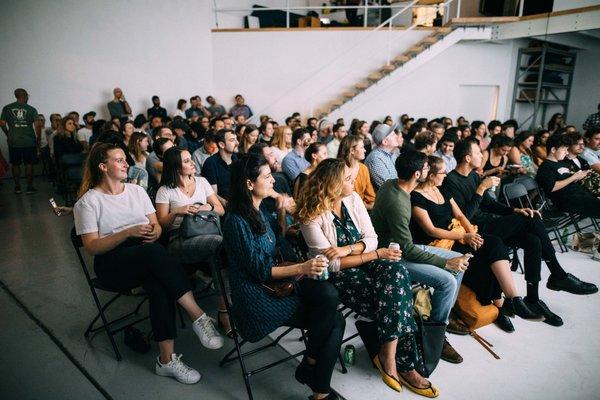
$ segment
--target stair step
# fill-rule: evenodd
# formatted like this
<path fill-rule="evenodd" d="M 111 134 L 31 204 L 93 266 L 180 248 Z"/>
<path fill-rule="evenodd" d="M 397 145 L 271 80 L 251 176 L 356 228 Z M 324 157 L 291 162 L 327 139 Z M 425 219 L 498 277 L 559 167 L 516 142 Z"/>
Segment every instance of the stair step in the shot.
<path fill-rule="evenodd" d="M 356 96 L 357 94 L 356 92 L 352 91 L 347 91 L 343 93 L 343 96 L 348 99 L 350 99 Z"/>
<path fill-rule="evenodd" d="M 440 28 L 436 28 L 436 32 L 439 33 L 446 33 L 446 34 L 451 32 L 452 30 L 452 28 L 450 27 L 438 27 Z"/>
<path fill-rule="evenodd" d="M 384 66 L 380 68 L 380 71 L 384 73 L 388 73 L 394 71 L 397 67 L 392 64 L 388 65 L 384 65 Z"/>
<path fill-rule="evenodd" d="M 391 61 L 395 64 L 402 64 L 409 61 L 410 59 L 410 57 L 405 55 L 400 55 L 396 57 Z"/>
<path fill-rule="evenodd" d="M 439 41 L 438 37 L 434 36 L 428 36 L 421 40 L 421 43 L 426 44 L 433 44 Z"/>
<path fill-rule="evenodd" d="M 424 47 L 422 46 L 418 46 L 418 45 L 410 48 L 407 52 L 408 53 L 417 54 L 423 51 L 424 49 Z"/>
<path fill-rule="evenodd" d="M 367 89 L 370 85 L 369 83 L 365 82 L 360 82 L 356 84 L 355 83 L 355 88 L 359 90 L 363 90 Z"/>
<path fill-rule="evenodd" d="M 372 81 L 376 81 L 380 80 L 383 76 L 380 72 L 375 72 L 368 75 L 368 79 Z"/>
<path fill-rule="evenodd" d="M 344 104 L 347 101 L 344 99 L 337 99 L 331 102 L 332 106 L 337 107 L 338 107 Z"/>

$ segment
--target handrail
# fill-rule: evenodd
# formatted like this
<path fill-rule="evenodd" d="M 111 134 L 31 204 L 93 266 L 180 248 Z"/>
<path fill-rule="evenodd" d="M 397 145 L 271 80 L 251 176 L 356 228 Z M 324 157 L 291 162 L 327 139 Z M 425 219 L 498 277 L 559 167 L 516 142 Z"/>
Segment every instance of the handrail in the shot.
<path fill-rule="evenodd" d="M 256 117 L 262 114 L 267 109 L 278 102 L 287 95 L 291 92 L 312 79 L 325 69 L 333 65 L 333 61 L 334 61 L 347 54 L 363 43 L 368 38 L 375 32 L 378 31 L 387 24 L 390 23 L 395 18 L 404 12 L 409 8 L 406 7 L 394 14 L 389 18 L 378 26 L 370 31 L 367 35 L 352 46 L 344 51 L 335 56 L 331 61 L 325 64 L 307 78 L 303 80 L 291 89 L 277 98 L 267 106 L 262 108 L 260 112 L 255 114 L 249 119 L 250 121 Z M 410 2 L 412 6 L 420 0 L 413 0 Z"/>

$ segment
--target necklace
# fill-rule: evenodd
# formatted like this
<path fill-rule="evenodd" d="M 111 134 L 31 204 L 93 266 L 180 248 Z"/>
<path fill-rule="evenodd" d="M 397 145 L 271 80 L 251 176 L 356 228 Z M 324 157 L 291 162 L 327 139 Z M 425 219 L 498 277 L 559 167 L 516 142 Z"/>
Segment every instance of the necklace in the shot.
<path fill-rule="evenodd" d="M 444 202 L 444 198 L 436 187 L 430 187 L 432 188 L 427 188 L 427 190 L 421 190 L 422 194 L 431 201 L 435 202 L 437 204 L 443 204 Z"/>

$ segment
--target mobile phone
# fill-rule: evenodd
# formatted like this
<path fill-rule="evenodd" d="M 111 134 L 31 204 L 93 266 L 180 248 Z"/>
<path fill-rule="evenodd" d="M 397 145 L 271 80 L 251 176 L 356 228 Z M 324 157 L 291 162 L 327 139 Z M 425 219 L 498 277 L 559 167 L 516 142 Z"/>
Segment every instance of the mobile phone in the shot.
<path fill-rule="evenodd" d="M 58 216 L 62 215 L 61 214 L 57 204 L 54 199 L 55 198 L 50 198 L 49 201 L 50 204 L 53 209 L 54 213 Z"/>

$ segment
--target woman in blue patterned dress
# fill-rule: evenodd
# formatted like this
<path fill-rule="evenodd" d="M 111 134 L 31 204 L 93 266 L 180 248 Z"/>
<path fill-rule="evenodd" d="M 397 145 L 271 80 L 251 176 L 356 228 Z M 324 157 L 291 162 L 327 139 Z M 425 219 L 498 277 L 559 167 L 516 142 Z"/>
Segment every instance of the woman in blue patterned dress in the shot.
<path fill-rule="evenodd" d="M 326 280 L 309 279 L 305 276 L 320 276 L 326 267 L 326 261 L 314 259 L 301 263 L 283 266 L 277 265 L 275 251 L 281 235 L 273 231 L 266 215 L 259 210 L 260 203 L 272 192 L 274 180 L 266 158 L 255 154 L 247 154 L 231 165 L 231 194 L 226 218 L 223 226 L 224 244 L 228 260 L 228 271 L 233 307 L 232 311 L 237 330 L 246 341 L 255 342 L 281 326 L 290 326 L 307 329 L 308 339 L 306 355 L 297 369 L 295 376 L 300 383 L 309 385 L 313 392 L 311 399 L 336 399 L 335 394 L 330 394 L 330 381 L 340 348 L 346 322 L 337 310 L 339 303 L 338 293 L 334 286 Z M 268 295 L 262 285 L 271 281 L 287 278 L 295 280 L 295 294 L 279 298 Z"/>
<path fill-rule="evenodd" d="M 400 391 L 403 384 L 416 393 L 428 397 L 437 397 L 440 392 L 415 370 L 419 362 L 414 335 L 416 328 L 412 313 L 412 296 L 409 273 L 400 261 L 401 251 L 384 248 L 377 249 L 377 237 L 366 209 L 362 200 L 353 190 L 358 168 L 347 167 L 342 159 L 329 159 L 320 163 L 310 176 L 304 191 L 300 195 L 297 202 L 297 218 L 311 255 L 324 254 L 329 260 L 330 281 L 337 287 L 342 303 L 357 313 L 376 322 L 380 351 L 373 361 L 379 370 L 383 381 L 394 390 Z"/>

